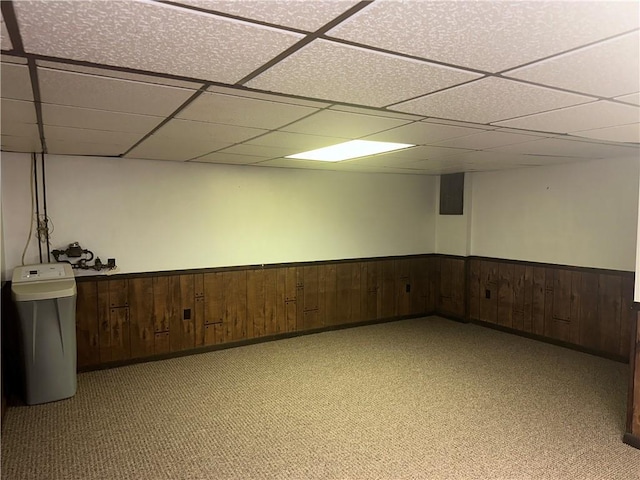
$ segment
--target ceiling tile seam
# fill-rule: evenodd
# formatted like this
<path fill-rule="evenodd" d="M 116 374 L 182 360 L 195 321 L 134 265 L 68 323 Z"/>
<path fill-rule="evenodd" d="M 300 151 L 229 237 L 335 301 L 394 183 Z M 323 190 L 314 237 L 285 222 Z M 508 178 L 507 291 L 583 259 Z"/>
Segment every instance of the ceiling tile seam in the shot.
<path fill-rule="evenodd" d="M 619 127 L 624 127 L 628 126 L 639 125 L 640 127 L 640 117 L 637 122 L 631 122 L 623 124 L 618 124 L 611 126 L 593 128 L 578 130 L 572 130 L 566 133 L 570 134 L 582 132 L 595 131 Z M 640 113 L 640 109 L 639 107 L 639 111 Z M 638 107 L 637 104 L 636 107 Z"/>
<path fill-rule="evenodd" d="M 558 57 L 559 57 L 585 49 L 596 45 L 602 43 L 639 31 L 640 31 L 640 28 L 636 28 L 631 30 L 620 33 L 598 40 L 575 47 L 556 53 L 534 60 L 522 64 L 517 66 L 506 69 L 496 73 L 498 75 L 503 75 L 509 72 L 526 67 Z"/>
<path fill-rule="evenodd" d="M 336 43 L 384 54 L 405 59 L 429 63 L 435 65 L 487 76 L 492 76 L 497 75 L 493 72 L 459 65 L 432 59 L 386 49 L 353 41 L 323 35 L 318 38 L 323 40 Z"/>
<path fill-rule="evenodd" d="M 208 9 L 194 5 L 179 3 L 167 0 L 151 0 L 152 2 L 167 5 L 189 11 L 194 11 L 211 15 L 239 21 L 260 26 L 269 27 L 274 29 L 283 30 L 288 32 L 301 34 L 305 35 L 314 32 L 284 25 L 276 24 L 255 19 L 253 19 L 215 10 Z"/>
<path fill-rule="evenodd" d="M 323 108 L 321 108 L 316 112 L 312 112 L 298 119 L 292 121 L 275 129 L 271 129 L 265 132 L 252 137 L 240 142 L 237 142 L 231 145 L 217 149 L 201 155 L 192 158 L 187 160 L 188 161 L 196 160 L 202 157 L 230 148 L 244 144 L 248 142 L 262 137 L 269 134 L 280 131 L 282 129 L 297 122 L 305 119 L 317 114 L 330 108 L 333 105 L 328 105 Z M 272 157 L 275 158 L 281 158 L 279 157 Z"/>
<path fill-rule="evenodd" d="M 19 26 L 12 1 L 0 1 L 0 7 L 13 48 L 13 52 L 19 53 L 24 52 L 24 47 L 21 36 Z"/>
<path fill-rule="evenodd" d="M 204 93 L 209 86 L 208 84 L 204 84 L 193 94 L 175 110 L 170 114 L 162 121 L 148 133 L 143 137 L 124 153 L 119 156 L 123 157 L 126 156 L 129 152 L 138 146 L 171 120 L 186 107 L 203 93 Z"/>
<path fill-rule="evenodd" d="M 496 73 L 495 77 L 510 81 L 514 81 L 520 83 L 542 88 L 554 90 L 565 93 L 589 97 L 595 100 L 602 100 L 613 101 L 617 103 L 627 103 L 616 100 L 612 97 L 605 97 L 598 95 L 590 93 L 549 85 L 538 82 L 512 77 L 504 76 Z"/>
<path fill-rule="evenodd" d="M 459 83 L 452 85 L 433 91 L 423 94 L 417 95 L 413 97 L 407 98 L 397 102 L 392 103 L 382 107 L 382 108 L 387 109 L 400 105 L 404 103 L 412 101 L 435 94 L 450 90 L 458 87 L 479 81 L 488 78 L 488 76 L 483 76 L 483 77 L 472 79 Z"/>
<path fill-rule="evenodd" d="M 493 121 L 489 125 L 497 127 L 512 128 L 508 126 L 502 125 L 497 125 L 500 123 L 524 118 L 533 117 L 539 115 L 572 108 L 587 105 L 594 104 L 598 101 L 587 101 L 581 103 L 549 109 L 529 114 L 512 117 Z M 569 133 L 567 132 L 559 132 L 543 131 L 542 133 L 556 135 Z M 637 105 L 633 105 L 636 107 L 640 109 Z"/>
<path fill-rule="evenodd" d="M 164 116 L 138 113 L 133 113 L 116 110 L 109 110 L 102 108 L 70 105 L 62 103 L 41 102 L 42 106 L 63 107 L 81 110 L 86 110 L 104 113 L 112 113 L 131 116 L 144 117 L 151 119 L 158 119 L 158 121 L 165 118 Z M 84 127 L 75 127 L 67 125 L 52 124 L 50 123 L 44 122 L 45 125 L 52 126 L 57 126 L 73 128 L 86 128 Z M 103 131 L 111 131 L 124 133 L 128 133 L 127 131 L 121 130 L 105 130 Z M 88 128 L 91 130 L 103 130 L 102 129 Z"/>
<path fill-rule="evenodd" d="M 293 45 L 282 52 L 235 83 L 237 85 L 243 85 L 274 66 L 315 40 L 319 38 L 328 31 L 346 20 L 370 4 L 372 0 L 365 0 L 356 4 L 314 32 L 307 35 Z"/>

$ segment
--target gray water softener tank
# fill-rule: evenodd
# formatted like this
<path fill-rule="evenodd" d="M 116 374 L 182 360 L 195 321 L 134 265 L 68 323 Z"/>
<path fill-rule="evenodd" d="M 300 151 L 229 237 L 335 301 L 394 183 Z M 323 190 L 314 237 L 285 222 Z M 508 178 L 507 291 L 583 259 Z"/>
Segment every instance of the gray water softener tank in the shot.
<path fill-rule="evenodd" d="M 14 270 L 12 280 L 12 296 L 18 311 L 23 357 L 25 382 L 25 402 L 30 405 L 45 403 L 72 397 L 76 392 L 76 365 L 77 361 L 76 340 L 76 284 L 74 274 L 70 265 L 65 263 L 29 265 L 18 267 Z"/>

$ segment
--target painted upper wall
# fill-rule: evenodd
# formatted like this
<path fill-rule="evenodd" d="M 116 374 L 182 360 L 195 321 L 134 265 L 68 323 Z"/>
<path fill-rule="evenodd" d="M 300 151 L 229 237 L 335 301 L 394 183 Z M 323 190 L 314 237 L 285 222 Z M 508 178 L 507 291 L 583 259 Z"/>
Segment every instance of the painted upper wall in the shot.
<path fill-rule="evenodd" d="M 112 158 L 53 156 L 46 156 L 48 214 L 54 225 L 51 248 L 63 248 L 75 240 L 105 261 L 114 256 L 122 273 L 240 265 L 433 253 L 435 234 L 435 177 L 354 173 L 148 161 Z M 2 194 L 4 209 L 5 278 L 10 278 L 11 271 L 18 264 L 28 235 L 30 202 L 29 191 L 30 155 L 2 153 Z M 37 244 L 32 242 L 26 258 L 27 263 L 37 263 Z"/>
<path fill-rule="evenodd" d="M 600 160 L 562 165 L 473 173 L 471 224 L 471 254 L 483 256 L 630 271 L 635 271 L 636 233 L 638 217 L 638 202 L 639 158 Z"/>

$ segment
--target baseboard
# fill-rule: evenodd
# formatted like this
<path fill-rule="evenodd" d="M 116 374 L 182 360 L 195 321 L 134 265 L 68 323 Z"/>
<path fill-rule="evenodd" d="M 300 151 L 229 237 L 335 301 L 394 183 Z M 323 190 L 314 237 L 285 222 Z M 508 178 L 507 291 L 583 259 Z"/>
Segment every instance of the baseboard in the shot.
<path fill-rule="evenodd" d="M 508 333 L 513 334 L 534 340 L 562 347 L 615 361 L 626 364 L 629 363 L 629 359 L 622 356 L 586 347 L 540 335 L 515 329 L 501 325 L 495 324 L 474 319 L 470 319 L 468 322 L 481 326 Z"/>
<path fill-rule="evenodd" d="M 640 450 L 640 436 L 634 435 L 630 433 L 625 433 L 623 436 L 623 442 L 628 445 L 635 448 Z"/>

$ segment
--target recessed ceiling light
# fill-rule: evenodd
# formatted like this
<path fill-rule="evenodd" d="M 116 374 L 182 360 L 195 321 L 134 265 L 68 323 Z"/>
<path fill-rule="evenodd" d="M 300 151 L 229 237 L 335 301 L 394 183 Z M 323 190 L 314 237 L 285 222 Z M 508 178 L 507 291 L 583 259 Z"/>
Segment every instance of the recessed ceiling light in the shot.
<path fill-rule="evenodd" d="M 359 140 L 352 140 L 344 143 L 287 156 L 285 158 L 323 161 L 334 162 L 361 157 L 402 149 L 415 146 L 416 145 L 410 144 L 383 142 Z"/>

